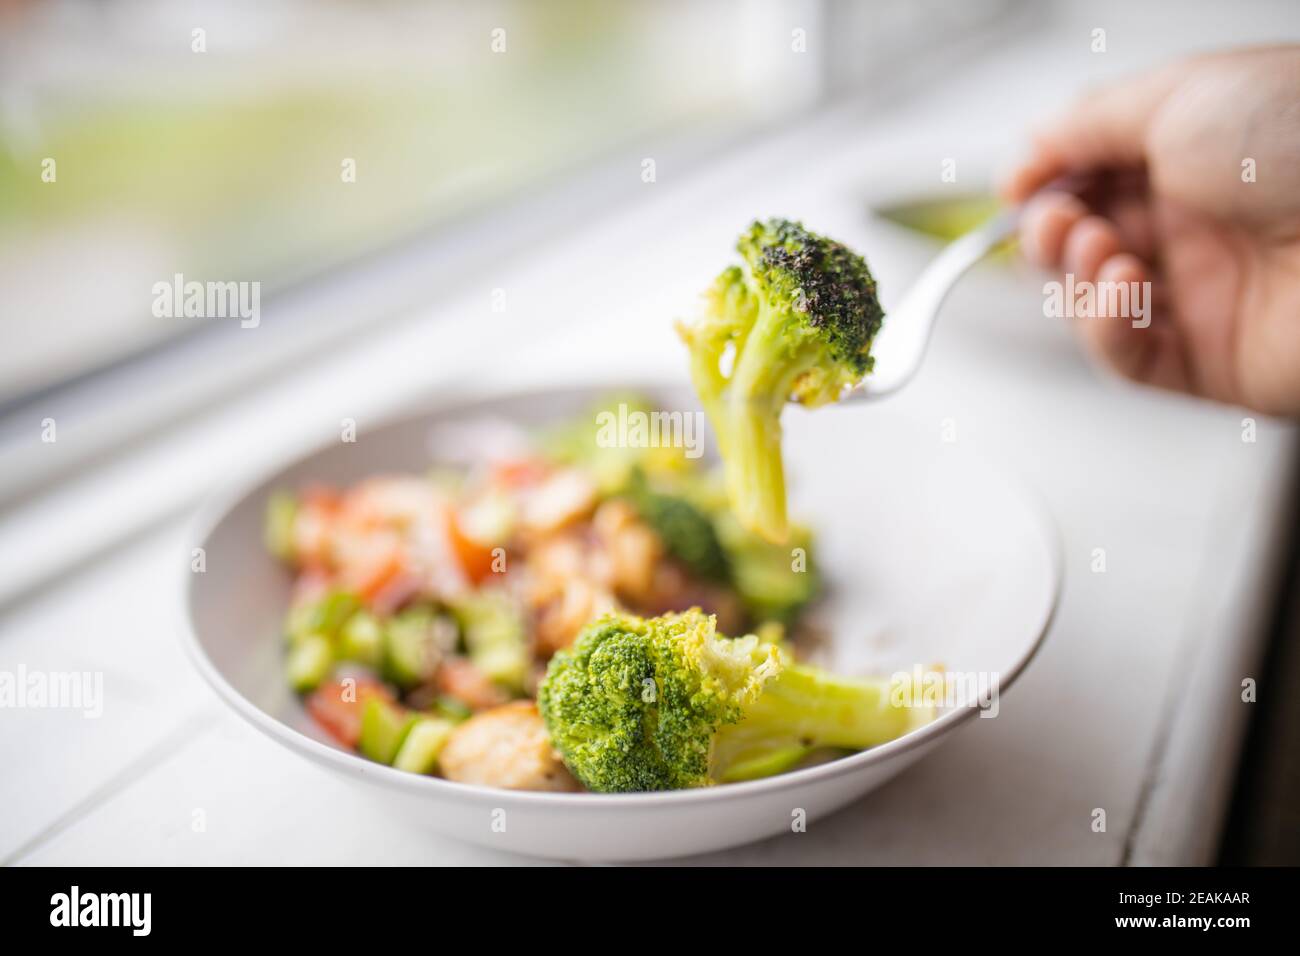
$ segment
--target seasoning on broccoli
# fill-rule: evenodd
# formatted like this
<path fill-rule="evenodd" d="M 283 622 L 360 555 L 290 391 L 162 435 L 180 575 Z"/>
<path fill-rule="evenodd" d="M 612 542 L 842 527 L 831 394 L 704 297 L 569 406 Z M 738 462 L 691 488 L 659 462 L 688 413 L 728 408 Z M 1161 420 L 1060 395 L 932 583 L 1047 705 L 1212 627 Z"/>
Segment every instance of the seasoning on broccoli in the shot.
<path fill-rule="evenodd" d="M 691 375 L 700 399 L 714 427 L 724 463 L 729 499 L 743 525 L 771 540 L 783 543 L 788 531 L 781 443 L 781 413 L 789 400 L 813 407 L 836 401 L 872 369 L 871 344 L 884 319 L 875 284 L 864 260 L 841 244 L 806 230 L 801 224 L 783 219 L 754 222 L 736 243 L 744 264 L 727 267 L 712 284 L 702 318 L 678 329 L 690 352 Z"/>

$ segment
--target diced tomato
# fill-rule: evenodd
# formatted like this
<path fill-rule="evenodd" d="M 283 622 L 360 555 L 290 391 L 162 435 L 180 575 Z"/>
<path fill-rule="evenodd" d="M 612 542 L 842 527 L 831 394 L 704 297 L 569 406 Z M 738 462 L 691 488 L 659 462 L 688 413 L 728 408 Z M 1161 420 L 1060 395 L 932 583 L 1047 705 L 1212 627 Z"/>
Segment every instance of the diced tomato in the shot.
<path fill-rule="evenodd" d="M 490 483 L 512 488 L 516 488 L 540 483 L 549 473 L 550 468 L 547 462 L 539 458 L 519 458 L 499 461 L 492 464 L 489 476 Z"/>
<path fill-rule="evenodd" d="M 337 511 L 342 501 L 342 496 L 337 490 L 322 484 L 313 484 L 305 487 L 299 497 L 300 503 L 326 511 Z"/>
<path fill-rule="evenodd" d="M 291 605 L 297 607 L 313 602 L 322 597 L 329 590 L 331 583 L 331 576 L 319 567 L 308 567 L 302 571 L 294 582 L 291 595 Z"/>
<path fill-rule="evenodd" d="M 367 602 L 371 602 L 375 596 L 401 576 L 406 566 L 404 550 L 395 543 L 376 543 L 375 547 L 349 563 L 345 575 L 348 586 Z"/>
<path fill-rule="evenodd" d="M 362 712 L 365 702 L 371 697 L 377 696 L 389 702 L 395 701 L 391 691 L 379 680 L 362 676 L 340 680 L 334 680 L 320 686 L 307 697 L 306 706 L 309 713 L 317 723 L 339 742 L 349 747 L 355 747 L 360 739 Z"/>
<path fill-rule="evenodd" d="M 499 705 L 507 701 L 507 695 L 474 665 L 466 658 L 453 656 L 445 659 L 439 667 L 435 677 L 435 683 L 440 692 L 455 698 L 476 711 Z"/>
<path fill-rule="evenodd" d="M 382 616 L 390 615 L 420 593 L 421 587 L 419 579 L 410 574 L 403 572 L 394 577 L 377 590 L 368 602 L 370 609 Z"/>
<path fill-rule="evenodd" d="M 447 523 L 448 535 L 457 559 L 466 576 L 474 583 L 478 584 L 493 573 L 494 547 L 478 541 L 466 534 L 456 513 L 452 512 Z"/>

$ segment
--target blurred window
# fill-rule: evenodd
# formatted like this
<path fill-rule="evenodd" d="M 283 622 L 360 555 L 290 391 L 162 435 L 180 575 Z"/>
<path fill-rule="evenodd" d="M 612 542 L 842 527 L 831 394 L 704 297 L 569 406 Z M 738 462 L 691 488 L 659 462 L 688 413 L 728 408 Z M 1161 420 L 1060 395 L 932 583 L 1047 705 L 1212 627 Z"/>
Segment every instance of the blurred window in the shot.
<path fill-rule="evenodd" d="M 941 28 L 933 0 L 886 0 L 868 5 L 822 0 L 756 0 L 609 2 L 590 0 L 438 2 L 363 0 L 106 0 L 102 2 L 0 0 L 0 374 L 0 406 L 198 328 L 195 319 L 152 314 L 157 282 L 258 282 L 264 296 L 372 251 L 501 205 L 612 153 L 695 135 L 715 141 L 789 117 L 834 89 L 879 81 L 916 47 L 933 46 Z M 995 8 L 998 0 L 961 6 Z"/>

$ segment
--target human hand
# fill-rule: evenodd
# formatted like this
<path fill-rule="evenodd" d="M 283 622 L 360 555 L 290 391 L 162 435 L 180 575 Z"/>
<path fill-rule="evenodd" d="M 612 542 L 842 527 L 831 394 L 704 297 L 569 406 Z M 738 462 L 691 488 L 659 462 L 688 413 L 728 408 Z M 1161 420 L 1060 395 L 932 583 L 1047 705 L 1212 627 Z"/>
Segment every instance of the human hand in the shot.
<path fill-rule="evenodd" d="M 1245 50 L 1199 57 L 1088 94 L 1036 136 L 1030 154 L 1010 175 L 1003 190 L 1007 200 L 1027 201 L 1020 246 L 1031 262 L 1073 274 L 1075 282 L 1116 283 L 1152 281 L 1154 307 L 1149 327 L 1116 318 L 1083 319 L 1078 325 L 1089 349 L 1122 374 L 1137 381 L 1275 414 L 1300 416 L 1300 46 Z M 1033 193 L 1064 174 L 1085 174 L 1093 184 L 1078 197 L 1059 192 Z"/>

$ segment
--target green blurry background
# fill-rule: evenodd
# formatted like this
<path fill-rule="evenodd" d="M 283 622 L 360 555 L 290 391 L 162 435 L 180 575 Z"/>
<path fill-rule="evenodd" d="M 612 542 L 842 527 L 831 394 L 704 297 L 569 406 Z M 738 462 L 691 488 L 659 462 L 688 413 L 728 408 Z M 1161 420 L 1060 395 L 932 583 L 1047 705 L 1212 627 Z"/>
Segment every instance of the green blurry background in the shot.
<path fill-rule="evenodd" d="M 0 2 L 0 336 L 0 401 L 58 381 L 193 327 L 150 315 L 152 284 L 181 271 L 187 279 L 261 281 L 264 295 L 369 251 L 511 197 L 645 137 L 704 130 L 714 135 L 770 119 L 818 94 L 820 83 L 816 58 L 790 56 L 788 22 L 810 22 L 820 11 L 817 3 L 608 3 L 580 0 L 411 3 L 271 0 L 209 4 L 171 0 L 89 3 L 28 3 Z M 492 30 L 505 28 L 506 53 L 492 52 Z M 57 182 L 40 178 L 45 158 L 55 159 Z M 342 182 L 342 163 L 356 160 L 356 183 Z M 206 53 L 192 50 L 195 28 L 205 30 Z M 766 56 L 753 31 L 772 36 Z"/>

